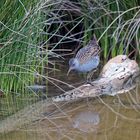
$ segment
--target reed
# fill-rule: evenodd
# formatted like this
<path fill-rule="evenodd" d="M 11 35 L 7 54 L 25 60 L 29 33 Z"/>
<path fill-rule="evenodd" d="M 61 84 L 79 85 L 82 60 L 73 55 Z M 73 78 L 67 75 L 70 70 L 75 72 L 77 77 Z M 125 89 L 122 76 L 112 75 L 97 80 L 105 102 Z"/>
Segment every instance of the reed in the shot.
<path fill-rule="evenodd" d="M 128 54 L 132 52 L 133 51 L 134 52 L 132 56 L 136 58 L 137 57 L 139 56 L 139 43 L 138 39 L 139 35 L 139 11 L 140 7 L 139 6 L 139 2 L 136 0 L 132 1 L 124 0 L 121 1 L 113 0 L 100 1 L 102 0 L 95 1 L 91 0 L 92 1 L 79 0 L 75 1 L 71 0 L 62 0 L 61 3 L 61 7 L 59 4 L 55 5 L 55 12 L 59 14 L 57 15 L 66 29 L 69 25 L 72 28 L 68 30 L 62 38 L 63 41 L 66 38 L 70 38 L 72 41 L 75 40 L 84 46 L 92 37 L 94 33 L 96 34 L 99 39 L 98 41 L 100 42 L 103 51 L 102 52 L 103 59 L 106 60 L 119 54 Z M 77 25 L 81 25 L 82 29 L 75 33 L 72 31 L 76 29 Z M 77 39 L 75 35 L 79 34 L 79 38 Z"/>
<path fill-rule="evenodd" d="M 102 2 L 104 1 L 85 1 L 83 0 L 80 4 L 82 16 L 85 18 L 84 25 L 85 38 L 86 42 L 93 36 L 93 31 L 98 36 L 100 43 L 101 41 L 101 46 L 103 50 L 102 53 L 104 59 L 108 59 L 109 57 L 113 57 L 119 54 L 128 54 L 135 49 L 139 52 L 139 46 L 138 39 L 136 42 L 136 38 L 138 38 L 139 34 L 138 29 L 139 31 L 139 25 L 140 25 L 138 21 L 139 19 L 139 12 L 140 7 L 138 6 L 138 2 L 137 0 L 131 1 L 127 1 L 125 0 L 121 1 L 117 1 L 113 0 L 113 1 L 109 0 Z M 135 53 L 134 53 L 134 57 L 136 57 Z M 137 53 L 138 56 L 140 54 L 138 53 Z M 87 37 L 88 34 L 88 39 Z"/>
<path fill-rule="evenodd" d="M 46 17 L 42 12 L 41 10 L 42 6 L 42 2 L 38 2 L 37 0 L 33 0 L 32 2 L 28 0 L 27 1 L 13 0 L 14 1 L 6 0 L 8 1 L 2 0 L 0 3 L 1 3 L 0 12 L 0 28 L 1 26 L 0 41 L 0 78 L 1 76 L 0 83 L 0 88 L 3 92 L 5 94 L 19 94 L 26 93 L 27 86 L 35 83 L 35 75 L 37 72 L 41 74 L 43 70 L 42 63 L 43 65 L 45 61 L 48 62 L 48 57 L 42 58 L 40 52 L 42 46 L 39 44 L 44 41 L 45 38 L 47 38 L 47 35 L 42 35 L 43 29 L 45 26 Z"/>
<path fill-rule="evenodd" d="M 75 0 L 77 1 L 69 0 L 52 0 L 48 1 L 40 0 L 41 1 L 33 0 L 32 1 L 28 0 L 24 1 L 16 0 L 10 1 L 12 0 L 1 0 L 0 15 L 0 59 L 0 74 L 1 78 L 0 83 L 0 89 L 6 94 L 13 93 L 17 93 L 21 94 L 26 92 L 26 87 L 34 83 L 35 81 L 35 75 L 39 73 L 41 79 L 44 72 L 44 66 L 48 66 L 52 57 L 62 58 L 61 54 L 58 55 L 55 51 L 55 49 L 63 44 L 75 42 L 79 44 L 84 46 L 92 37 L 94 33 L 95 33 L 102 48 L 102 57 L 104 61 L 119 54 L 128 54 L 133 51 L 134 58 L 139 57 L 140 48 L 139 41 L 140 34 L 139 33 L 139 15 L 140 9 L 139 2 L 136 0 L 131 1 L 125 0 L 119 1 L 115 0 L 97 1 Z M 45 76 L 46 81 L 48 81 L 47 73 Z"/>

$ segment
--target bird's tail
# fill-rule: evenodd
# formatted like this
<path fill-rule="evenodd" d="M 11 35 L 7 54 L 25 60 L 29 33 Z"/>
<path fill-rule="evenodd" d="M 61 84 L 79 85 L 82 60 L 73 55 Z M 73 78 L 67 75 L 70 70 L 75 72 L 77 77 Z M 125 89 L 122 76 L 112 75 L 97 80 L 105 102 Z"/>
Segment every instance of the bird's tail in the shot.
<path fill-rule="evenodd" d="M 96 51 L 97 55 L 99 55 L 100 54 L 102 50 L 98 43 L 97 39 L 95 34 L 94 34 L 92 39 L 91 40 L 88 45 L 94 47 Z"/>
<path fill-rule="evenodd" d="M 99 46 L 98 43 L 97 39 L 95 34 L 94 33 L 93 37 L 89 43 L 94 46 L 97 46 L 95 45 Z"/>

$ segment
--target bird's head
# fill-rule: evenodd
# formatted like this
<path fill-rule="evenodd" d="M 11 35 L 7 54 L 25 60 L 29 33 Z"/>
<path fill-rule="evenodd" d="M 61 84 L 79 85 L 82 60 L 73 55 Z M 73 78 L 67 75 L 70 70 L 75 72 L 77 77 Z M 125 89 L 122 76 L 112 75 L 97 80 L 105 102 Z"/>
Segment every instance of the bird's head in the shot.
<path fill-rule="evenodd" d="M 71 58 L 69 61 L 69 69 L 67 73 L 67 76 L 69 74 L 71 70 L 75 70 L 79 67 L 79 63 L 77 59 L 75 58 Z"/>

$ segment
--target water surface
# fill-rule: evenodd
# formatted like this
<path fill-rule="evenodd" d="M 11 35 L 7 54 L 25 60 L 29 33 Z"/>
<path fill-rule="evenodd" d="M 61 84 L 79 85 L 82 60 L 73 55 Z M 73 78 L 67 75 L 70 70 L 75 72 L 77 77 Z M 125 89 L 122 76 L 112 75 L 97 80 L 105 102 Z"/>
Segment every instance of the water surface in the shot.
<path fill-rule="evenodd" d="M 5 134 L 0 135 L 0 140 L 59 140 L 116 140 L 139 140 L 140 136 L 140 100 L 139 87 L 129 93 L 121 94 L 122 95 L 112 97 L 108 96 L 102 96 L 101 98 L 87 99 L 81 100 L 76 102 L 68 103 L 63 103 L 54 105 L 50 112 L 46 112 L 46 117 L 41 120 L 32 122 L 32 123 L 23 127 L 16 131 Z M 74 73 L 72 73 L 66 78 L 66 68 L 63 68 L 65 71 L 61 72 L 57 72 L 57 74 L 52 72 L 52 77 L 53 77 L 62 81 L 66 81 L 68 83 L 74 85 L 72 86 L 77 86 L 84 82 L 82 75 L 78 75 Z M 54 82 L 61 88 L 57 88 L 53 84 L 49 84 L 49 92 L 50 96 L 56 95 L 62 93 L 66 90 L 71 89 L 70 87 L 58 82 Z"/>

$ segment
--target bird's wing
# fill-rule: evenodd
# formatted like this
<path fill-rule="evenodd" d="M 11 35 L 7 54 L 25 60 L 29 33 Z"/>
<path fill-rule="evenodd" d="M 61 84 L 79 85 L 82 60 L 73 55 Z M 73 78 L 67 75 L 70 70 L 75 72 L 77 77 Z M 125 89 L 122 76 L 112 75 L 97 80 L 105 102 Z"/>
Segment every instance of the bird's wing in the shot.
<path fill-rule="evenodd" d="M 99 55 L 100 49 L 101 48 L 97 45 L 93 46 L 85 46 L 85 47 L 80 49 L 76 55 L 76 57 L 79 61 L 80 64 L 83 64 L 92 59 L 96 56 Z"/>

